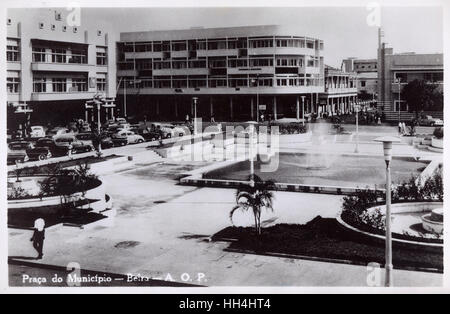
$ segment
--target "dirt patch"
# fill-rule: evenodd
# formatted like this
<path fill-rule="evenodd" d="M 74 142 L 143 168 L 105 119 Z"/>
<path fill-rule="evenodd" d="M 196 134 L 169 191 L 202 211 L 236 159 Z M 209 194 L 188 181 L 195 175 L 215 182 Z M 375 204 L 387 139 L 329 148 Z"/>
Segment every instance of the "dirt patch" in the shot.
<path fill-rule="evenodd" d="M 137 241 L 123 241 L 118 243 L 113 247 L 117 248 L 122 249 L 132 248 L 137 246 L 141 243 Z"/>

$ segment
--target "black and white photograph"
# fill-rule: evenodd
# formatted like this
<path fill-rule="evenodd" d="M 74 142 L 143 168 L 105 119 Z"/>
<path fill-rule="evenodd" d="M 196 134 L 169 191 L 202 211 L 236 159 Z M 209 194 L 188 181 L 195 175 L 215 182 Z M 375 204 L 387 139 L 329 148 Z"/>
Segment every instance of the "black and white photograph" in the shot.
<path fill-rule="evenodd" d="M 144 2 L 94 1 L 2 1 L 4 25 L 1 37 L 6 58 L 1 63 L 1 77 L 6 87 L 0 120 L 1 156 L 1 293 L 46 293 L 50 287 L 60 291 L 89 293 L 126 291 L 245 294 L 250 293 L 296 293 L 297 289 L 332 293 L 341 291 L 389 293 L 422 291 L 449 292 L 444 269 L 444 213 L 450 209 L 444 203 L 444 135 L 448 88 L 444 83 L 444 51 L 448 40 L 449 4 L 437 1 L 245 1 L 241 2 L 211 1 Z M 232 295 L 225 302 L 185 299 L 173 305 L 181 310 L 270 309 L 272 299 L 233 299 Z"/>

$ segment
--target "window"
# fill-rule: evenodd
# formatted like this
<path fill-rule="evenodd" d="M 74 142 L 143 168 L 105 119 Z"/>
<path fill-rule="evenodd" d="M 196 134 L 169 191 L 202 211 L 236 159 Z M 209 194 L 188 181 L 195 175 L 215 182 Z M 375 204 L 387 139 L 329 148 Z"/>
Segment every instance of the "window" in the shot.
<path fill-rule="evenodd" d="M 88 90 L 87 79 L 85 78 L 72 78 L 72 86 L 71 91 L 74 92 L 83 92 Z"/>
<path fill-rule="evenodd" d="M 102 35 L 102 31 L 100 30 L 97 31 L 97 36 L 101 36 Z"/>
<path fill-rule="evenodd" d="M 55 12 L 55 20 L 60 21 L 61 21 L 62 17 L 61 13 L 56 11 Z"/>
<path fill-rule="evenodd" d="M 10 93 L 17 93 L 19 92 L 19 88 L 20 80 L 18 77 L 8 77 L 7 80 L 7 92 Z"/>
<path fill-rule="evenodd" d="M 17 44 L 15 45 L 7 45 L 7 61 L 10 62 L 15 62 L 19 61 L 19 48 Z"/>
<path fill-rule="evenodd" d="M 8 18 L 7 21 L 7 25 L 11 25 L 12 22 L 10 18 Z"/>
<path fill-rule="evenodd" d="M 366 81 L 361 81 L 360 84 L 361 87 L 366 87 Z"/>
<path fill-rule="evenodd" d="M 83 64 L 87 63 L 87 52 L 84 50 L 71 50 L 71 54 L 69 59 L 69 63 Z"/>
<path fill-rule="evenodd" d="M 67 90 L 67 85 L 66 78 L 52 78 L 52 88 L 53 92 L 57 93 L 58 92 L 66 92 Z"/>
<path fill-rule="evenodd" d="M 106 91 L 106 78 L 101 78 L 97 77 L 96 82 L 97 87 L 97 91 Z"/>
<path fill-rule="evenodd" d="M 46 55 L 45 48 L 35 47 L 33 47 L 32 50 L 32 61 L 35 62 L 46 62 Z"/>
<path fill-rule="evenodd" d="M 33 83 L 33 92 L 37 93 L 41 93 L 46 92 L 46 78 L 34 78 Z"/>
<path fill-rule="evenodd" d="M 182 51 L 187 50 L 187 46 L 186 42 L 174 42 L 176 43 L 172 43 L 172 50 L 175 51 Z"/>
<path fill-rule="evenodd" d="M 62 29 L 63 32 L 66 32 L 67 30 L 67 26 L 63 26 Z"/>
<path fill-rule="evenodd" d="M 73 27 L 73 32 L 76 33 L 78 32 L 78 28 L 77 27 Z"/>
<path fill-rule="evenodd" d="M 52 49 L 52 62 L 55 63 L 66 63 L 67 60 L 66 51 L 65 49 Z"/>
<path fill-rule="evenodd" d="M 99 65 L 107 65 L 107 55 L 106 48 L 99 47 L 97 48 L 96 57 L 96 64 Z"/>
<path fill-rule="evenodd" d="M 52 24 L 51 26 L 51 30 L 54 31 L 56 29 L 56 25 Z"/>
<path fill-rule="evenodd" d="M 44 23 L 40 22 L 39 24 L 39 28 L 42 29 L 44 28 Z"/>

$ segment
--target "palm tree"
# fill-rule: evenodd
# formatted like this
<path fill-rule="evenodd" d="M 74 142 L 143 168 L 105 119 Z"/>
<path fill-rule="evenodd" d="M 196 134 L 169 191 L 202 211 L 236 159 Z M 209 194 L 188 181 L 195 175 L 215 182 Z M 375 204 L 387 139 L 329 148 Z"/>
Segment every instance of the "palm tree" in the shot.
<path fill-rule="evenodd" d="M 252 184 L 240 187 L 236 192 L 236 201 L 237 205 L 230 211 L 230 219 L 233 224 L 233 215 L 239 209 L 245 212 L 245 211 L 252 210 L 254 217 L 255 227 L 255 231 L 258 236 L 261 235 L 261 212 L 263 208 L 273 211 L 273 204 L 274 194 L 270 190 L 274 185 L 274 181 L 263 181 L 258 175 L 250 175 L 249 180 Z"/>

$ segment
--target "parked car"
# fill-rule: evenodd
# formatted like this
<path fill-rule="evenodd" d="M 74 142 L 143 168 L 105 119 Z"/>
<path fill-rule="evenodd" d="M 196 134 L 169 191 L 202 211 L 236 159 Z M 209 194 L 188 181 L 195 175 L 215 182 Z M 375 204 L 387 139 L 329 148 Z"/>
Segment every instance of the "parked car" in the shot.
<path fill-rule="evenodd" d="M 11 164 L 27 162 L 29 158 L 27 154 L 27 150 L 33 148 L 33 146 L 30 142 L 24 141 L 15 141 L 10 143 L 9 142 L 7 153 L 7 165 Z"/>
<path fill-rule="evenodd" d="M 92 145 L 95 149 L 96 143 L 95 145 L 95 141 L 97 141 L 96 135 L 92 133 L 80 133 L 76 135 L 76 138 L 84 144 L 87 145 Z M 104 149 L 110 148 L 114 146 L 114 144 L 110 136 L 109 136 L 105 133 L 104 132 L 101 136 L 101 148 Z"/>
<path fill-rule="evenodd" d="M 94 136 L 92 133 L 80 133 L 76 135 L 75 134 L 75 138 L 79 141 L 83 143 L 84 145 L 88 145 L 93 146 L 93 142 Z"/>
<path fill-rule="evenodd" d="M 47 137 L 53 137 L 53 138 L 66 134 L 73 134 L 72 131 L 67 128 L 63 127 L 56 127 L 47 132 Z"/>
<path fill-rule="evenodd" d="M 162 132 L 160 131 L 148 129 L 147 128 L 145 129 L 139 129 L 138 134 L 139 134 L 147 141 L 154 141 L 159 140 L 163 138 Z"/>
<path fill-rule="evenodd" d="M 43 138 L 36 141 L 35 145 L 34 149 L 30 150 L 30 154 L 39 154 L 43 152 L 42 148 L 46 149 L 50 151 L 52 157 L 59 157 L 68 155 L 69 151 L 69 146 L 57 145 L 54 139 L 50 138 Z M 33 150 L 35 149 L 36 151 Z"/>
<path fill-rule="evenodd" d="M 29 158 L 29 160 L 38 160 L 40 161 L 48 159 L 52 157 L 52 155 L 51 150 L 47 147 L 36 147 L 36 146 L 33 148 L 31 148 L 26 151 Z"/>
<path fill-rule="evenodd" d="M 88 124 L 90 123 L 84 122 L 81 127 L 80 132 L 83 133 L 91 132 L 92 131 L 90 125 Z"/>
<path fill-rule="evenodd" d="M 55 140 L 56 145 L 66 147 L 71 150 L 73 154 L 89 152 L 94 150 L 94 149 L 93 145 L 87 144 L 85 144 L 79 140 L 73 135 L 63 135 L 56 137 Z"/>
<path fill-rule="evenodd" d="M 43 126 L 31 126 L 31 130 L 30 135 L 31 138 L 42 138 L 46 136 L 46 134 L 45 130 Z"/>
<path fill-rule="evenodd" d="M 162 134 L 162 138 L 172 138 L 174 135 L 174 129 L 173 131 L 174 126 L 171 124 L 152 123 L 151 126 L 151 130 L 154 131 L 159 132 Z"/>
<path fill-rule="evenodd" d="M 442 126 L 444 125 L 443 120 L 436 118 L 431 117 L 433 116 L 427 115 L 423 117 L 420 117 L 418 120 L 418 124 L 421 126 Z"/>
<path fill-rule="evenodd" d="M 13 138 L 13 134 L 8 128 L 7 130 L 7 143 L 11 142 Z"/>
<path fill-rule="evenodd" d="M 128 123 L 126 119 L 124 118 L 119 118 L 121 117 L 117 118 L 116 117 L 116 122 L 119 124 L 126 124 Z"/>
<path fill-rule="evenodd" d="M 136 134 L 133 132 L 126 130 L 122 130 L 113 135 L 112 138 L 113 141 L 115 146 L 124 146 L 129 144 L 138 143 L 142 143 L 146 140 L 140 135 Z"/>

